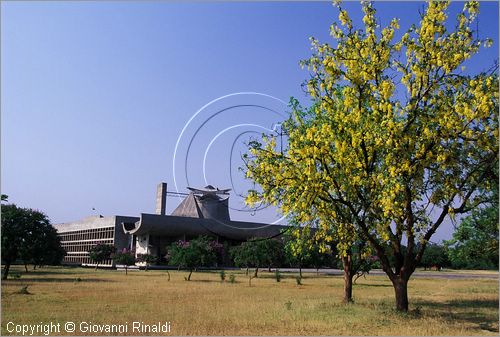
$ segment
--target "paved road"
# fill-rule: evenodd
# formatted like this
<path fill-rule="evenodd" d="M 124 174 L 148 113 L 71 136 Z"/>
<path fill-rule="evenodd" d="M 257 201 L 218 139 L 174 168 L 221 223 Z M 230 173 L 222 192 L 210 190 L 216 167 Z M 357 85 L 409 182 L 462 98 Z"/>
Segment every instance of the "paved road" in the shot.
<path fill-rule="evenodd" d="M 498 271 L 494 274 L 468 273 L 453 272 L 443 271 L 415 271 L 411 277 L 424 278 L 433 278 L 456 279 L 474 279 L 478 278 L 483 279 L 498 279 L 499 277 Z M 343 271 L 338 269 L 319 269 L 319 274 L 336 275 L 343 276 Z M 387 275 L 381 270 L 372 270 L 368 275 Z M 280 268 L 280 272 L 297 272 L 298 274 L 298 269 L 288 268 Z M 316 272 L 316 269 L 302 269 L 303 272 Z"/>
<path fill-rule="evenodd" d="M 415 271 L 411 277 L 422 278 L 431 278 L 454 279 L 499 279 L 499 272 L 486 274 L 478 273 L 468 273 L 448 271 Z M 343 276 L 343 271 L 338 269 L 319 269 L 319 273 L 322 274 L 337 276 Z M 163 270 L 167 269 L 176 270 L 177 268 L 162 266 L 150 266 L 149 270 Z M 279 268 L 280 272 L 289 273 L 297 273 L 300 271 L 295 268 Z M 378 269 L 370 271 L 369 275 L 385 276 L 386 275 L 381 269 Z M 301 272 L 308 273 L 316 273 L 317 269 L 304 268 Z M 135 266 L 129 266 L 128 271 L 139 270 L 139 267 Z M 240 270 L 240 268 L 224 268 L 227 270 Z M 268 268 L 262 268 L 260 272 L 267 272 Z M 116 269 L 123 270 L 119 265 Z M 214 268 L 212 270 L 218 270 L 220 269 Z M 206 270 L 205 268 L 201 268 L 202 270 Z M 271 272 L 275 272 L 273 268 Z M 212 268 L 206 268 L 209 270 Z"/>

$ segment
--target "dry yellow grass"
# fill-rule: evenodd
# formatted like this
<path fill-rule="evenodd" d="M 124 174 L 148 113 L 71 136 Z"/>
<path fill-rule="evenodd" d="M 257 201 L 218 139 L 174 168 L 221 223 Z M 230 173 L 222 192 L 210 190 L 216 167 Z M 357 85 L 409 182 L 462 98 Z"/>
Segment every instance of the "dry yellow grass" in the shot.
<path fill-rule="evenodd" d="M 301 286 L 296 285 L 295 275 L 284 274 L 281 282 L 277 283 L 272 274 L 264 273 L 249 286 L 244 272 L 225 271 L 227 276 L 234 272 L 237 283 L 221 282 L 218 272 L 195 272 L 190 282 L 184 281 L 185 272 L 170 272 L 172 280 L 168 281 L 166 271 L 133 271 L 127 276 L 121 271 L 50 267 L 2 282 L 2 336 L 11 334 L 6 330 L 7 323 L 26 324 L 76 322 L 92 322 L 96 324 L 122 324 L 140 321 L 147 323 L 170 322 L 171 335 L 498 335 L 498 279 L 411 279 L 410 284 L 410 313 L 401 315 L 393 310 L 393 288 L 384 276 L 369 276 L 358 280 L 354 288 L 355 304 L 341 305 L 343 281 L 339 276 L 319 276 L 307 274 Z M 14 294 L 26 283 L 31 295 Z M 129 326 L 128 335 L 137 335 Z"/>

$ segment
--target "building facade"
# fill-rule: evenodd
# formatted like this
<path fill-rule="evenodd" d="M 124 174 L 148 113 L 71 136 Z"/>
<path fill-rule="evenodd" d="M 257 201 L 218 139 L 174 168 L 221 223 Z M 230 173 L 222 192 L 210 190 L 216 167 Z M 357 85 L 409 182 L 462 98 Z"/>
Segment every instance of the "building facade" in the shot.
<path fill-rule="evenodd" d="M 224 242 L 234 245 L 254 237 L 277 237 L 287 228 L 285 226 L 250 222 L 231 221 L 228 208 L 229 190 L 219 190 L 210 185 L 200 189 L 188 187 L 189 192 L 171 215 L 166 215 L 167 183 L 160 183 L 157 189 L 156 214 L 142 213 L 139 217 L 127 216 L 111 216 L 107 217 L 97 216 L 89 217 L 79 221 L 55 225 L 63 246 L 67 253 L 63 261 L 67 264 L 92 265 L 88 253 L 89 249 L 99 243 L 114 245 L 119 250 L 125 248 L 134 250 L 136 254 L 148 254 L 155 255 L 160 263 L 164 261 L 167 245 L 180 240 L 189 240 L 201 235 L 209 235 L 219 242 Z M 112 266 L 112 260 L 99 265 Z"/>
<path fill-rule="evenodd" d="M 61 224 L 55 226 L 58 232 L 61 242 L 62 247 L 66 250 L 66 255 L 63 260 L 64 264 L 93 265 L 90 260 L 88 251 L 94 246 L 99 243 L 113 245 L 120 249 L 130 246 L 130 236 L 125 234 L 120 226 L 124 222 L 136 221 L 140 218 L 135 217 L 117 216 L 101 217 L 103 216 L 92 216 L 76 222 Z M 106 261 L 100 265 L 107 266 L 111 266 L 113 261 Z"/>

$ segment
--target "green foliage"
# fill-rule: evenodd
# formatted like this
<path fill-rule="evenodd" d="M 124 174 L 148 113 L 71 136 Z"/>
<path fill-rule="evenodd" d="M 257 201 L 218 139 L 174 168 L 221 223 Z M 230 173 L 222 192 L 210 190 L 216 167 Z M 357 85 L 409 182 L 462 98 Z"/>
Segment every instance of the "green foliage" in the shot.
<path fill-rule="evenodd" d="M 136 261 L 135 254 L 134 252 L 125 248 L 124 249 L 115 253 L 111 255 L 112 260 L 118 265 L 124 265 L 125 267 L 126 273 L 128 273 L 127 270 L 128 270 L 128 266 L 134 265 Z"/>
<path fill-rule="evenodd" d="M 372 2 L 362 2 L 363 17 L 361 29 L 357 28 L 347 12 L 338 4 L 340 24 L 334 23 L 329 29 L 334 40 L 332 44 L 312 40 L 313 56 L 301 63 L 310 71 L 305 90 L 312 100 L 311 108 L 304 108 L 292 100 L 290 118 L 284 123 L 288 142 L 283 150 L 276 145 L 276 135 L 270 134 L 249 143 L 249 153 L 245 156 L 246 176 L 255 182 L 259 190 L 250 190 L 246 200 L 248 204 L 274 204 L 285 214 L 298 217 L 301 224 L 319 219 L 318 230 L 328 242 L 336 240 L 340 256 L 344 256 L 354 242 L 361 240 L 370 244 L 395 288 L 397 310 L 408 311 L 407 283 L 424 253 L 429 241 L 446 218 L 467 213 L 482 204 L 489 195 L 492 186 L 487 178 L 498 165 L 498 136 L 499 85 L 496 65 L 486 72 L 470 75 L 463 73 L 462 65 L 492 41 L 480 40 L 474 30 L 480 4 L 476 1 L 466 2 L 454 25 L 447 22 L 449 1 L 430 1 L 423 12 L 419 23 L 412 25 L 405 34 L 396 34 L 400 24 L 396 18 L 385 26 L 381 25 Z"/>
<path fill-rule="evenodd" d="M 1 245 L 2 261 L 6 266 L 6 270 L 3 276 L 3 279 L 7 279 L 8 270 L 7 266 L 14 262 L 18 257 L 19 249 L 23 241 L 23 237 L 27 235 L 26 229 L 22 222 L 26 217 L 26 213 L 23 209 L 13 205 L 2 205 L 1 210 L 2 210 L 1 225 Z"/>
<path fill-rule="evenodd" d="M 143 263 L 145 263 L 145 270 L 147 270 L 149 266 L 156 263 L 158 259 L 157 256 L 150 254 L 137 254 L 136 262 Z"/>
<path fill-rule="evenodd" d="M 186 280 L 190 280 L 193 269 L 203 266 L 212 266 L 217 262 L 218 254 L 220 254 L 222 246 L 218 244 L 207 236 L 201 236 L 190 241 L 179 241 L 167 247 L 168 254 L 167 252 L 166 258 L 171 265 L 173 265 L 190 270 L 190 273 Z"/>
<path fill-rule="evenodd" d="M 444 267 L 450 266 L 450 262 L 448 258 L 448 250 L 445 246 L 432 243 L 428 245 L 424 253 L 420 262 L 420 266 L 424 267 L 425 269 L 430 268 L 435 268 L 439 270 Z"/>
<path fill-rule="evenodd" d="M 474 209 L 470 215 L 462 219 L 455 231 L 451 240 L 444 242 L 448 249 L 448 255 L 453 268 L 478 269 L 498 269 L 499 265 L 499 192 L 498 167 L 490 174 L 485 181 L 491 188 L 491 193 L 484 189 L 479 192 L 484 195 L 490 195 L 489 199 L 482 207 Z"/>
<path fill-rule="evenodd" d="M 116 249 L 114 246 L 102 243 L 99 243 L 89 249 L 89 257 L 96 265 L 96 270 L 98 266 L 98 265 L 107 260 L 111 259 L 113 253 L 115 253 Z"/>
<path fill-rule="evenodd" d="M 499 222 L 498 209 L 498 203 L 496 205 L 474 211 L 471 215 L 463 219 L 454 233 L 451 240 L 445 241 L 449 251 L 448 253 L 453 268 L 476 269 L 498 269 L 499 265 L 499 233 L 498 226 Z"/>
<path fill-rule="evenodd" d="M 337 265 L 339 269 L 343 269 L 345 276 L 349 277 L 354 278 L 354 282 L 362 276 L 366 276 L 372 269 L 376 267 L 378 263 L 378 259 L 375 259 L 369 246 L 366 242 L 359 240 L 354 242 L 345 254 L 345 256 L 341 256 L 339 261 Z M 350 297 L 349 301 L 353 299 Z"/>
<path fill-rule="evenodd" d="M 285 258 L 288 264 L 292 266 L 301 268 L 310 266 L 318 269 L 322 267 L 331 267 L 335 265 L 335 256 L 331 244 L 325 241 L 322 236 L 315 236 L 312 232 L 310 226 L 305 226 L 295 225 L 293 221 L 289 221 L 289 225 L 293 225 L 296 227 L 283 235 L 284 239 L 284 246 Z"/>
<path fill-rule="evenodd" d="M 57 234 L 57 230 L 52 226 L 46 216 L 40 213 L 38 213 L 33 216 L 38 219 L 30 226 L 29 233 L 20 248 L 20 257 L 26 264 L 30 263 L 37 266 L 48 265 L 59 265 L 66 253 L 64 249 L 61 246 L 60 239 Z"/>
<path fill-rule="evenodd" d="M 230 274 L 229 277 L 229 282 L 231 283 L 235 283 L 235 278 L 236 278 L 234 274 Z"/>
<path fill-rule="evenodd" d="M 60 242 L 56 229 L 50 223 L 50 221 L 46 215 L 39 211 L 31 209 L 18 207 L 13 204 L 1 205 L 2 212 L 1 227 L 1 242 L 2 260 L 5 265 L 3 278 L 6 279 L 10 266 L 16 259 L 20 259 L 27 264 L 30 263 L 37 265 L 52 265 L 59 264 L 66 253 L 62 248 Z"/>
<path fill-rule="evenodd" d="M 226 274 L 224 270 L 221 270 L 219 273 L 219 275 L 222 283 L 223 281 L 224 283 L 226 276 Z"/>
<path fill-rule="evenodd" d="M 265 267 L 278 267 L 284 262 L 283 247 L 283 243 L 281 240 L 271 239 L 262 239 L 254 238 L 244 242 L 240 246 L 233 247 L 230 251 L 230 253 L 236 266 L 241 267 L 252 267 L 256 268 Z"/>

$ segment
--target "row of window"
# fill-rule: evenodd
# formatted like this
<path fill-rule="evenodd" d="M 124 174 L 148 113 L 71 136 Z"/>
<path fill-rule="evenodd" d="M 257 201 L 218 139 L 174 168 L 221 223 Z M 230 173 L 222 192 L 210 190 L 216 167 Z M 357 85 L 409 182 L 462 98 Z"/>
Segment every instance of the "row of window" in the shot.
<path fill-rule="evenodd" d="M 103 228 L 96 228 L 60 233 L 58 234 L 61 240 L 61 246 L 67 253 L 63 260 L 63 263 L 73 264 L 91 265 L 95 263 L 88 257 L 88 251 L 94 246 L 99 243 L 112 244 L 114 243 L 114 227 L 105 227 Z M 112 261 L 109 260 L 99 264 L 102 265 L 112 265 Z"/>
<path fill-rule="evenodd" d="M 98 240 L 114 238 L 114 233 L 115 227 L 105 227 L 103 228 L 97 228 L 68 232 L 59 233 L 60 239 L 61 237 L 61 242 L 74 241 L 94 240 Z"/>
<path fill-rule="evenodd" d="M 81 254 L 77 254 L 79 255 L 66 255 L 64 259 L 63 258 L 63 263 L 70 264 L 82 264 L 91 265 L 96 264 L 87 255 Z M 106 260 L 99 264 L 103 266 L 109 265 L 112 265 L 112 260 Z"/>
<path fill-rule="evenodd" d="M 94 246 L 98 243 L 101 243 L 113 245 L 114 241 L 114 239 L 99 239 L 101 240 L 97 240 L 85 242 L 62 242 L 61 245 L 63 249 L 67 252 L 87 252 Z"/>

